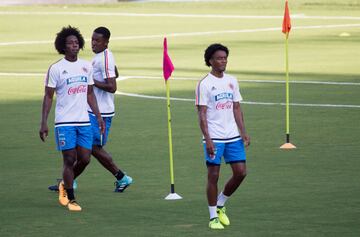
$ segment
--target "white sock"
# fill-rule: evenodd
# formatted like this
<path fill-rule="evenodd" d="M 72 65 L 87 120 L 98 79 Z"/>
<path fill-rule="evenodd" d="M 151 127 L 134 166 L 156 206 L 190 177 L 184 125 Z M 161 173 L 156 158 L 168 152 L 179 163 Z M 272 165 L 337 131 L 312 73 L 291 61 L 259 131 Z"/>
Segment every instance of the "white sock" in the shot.
<path fill-rule="evenodd" d="M 217 210 L 217 206 L 208 206 L 210 215 L 210 219 L 212 219 L 218 217 Z"/>
<path fill-rule="evenodd" d="M 217 205 L 218 206 L 222 207 L 223 206 L 224 206 L 226 201 L 228 200 L 229 196 L 224 195 L 222 191 L 218 196 Z"/>

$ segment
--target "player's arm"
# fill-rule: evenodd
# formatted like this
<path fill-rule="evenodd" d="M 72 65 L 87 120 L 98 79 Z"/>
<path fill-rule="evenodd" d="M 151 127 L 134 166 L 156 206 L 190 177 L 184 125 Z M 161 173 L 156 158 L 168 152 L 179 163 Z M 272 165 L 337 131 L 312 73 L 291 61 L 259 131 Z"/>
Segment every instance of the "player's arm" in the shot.
<path fill-rule="evenodd" d="M 55 88 L 47 87 L 45 87 L 45 94 L 43 99 L 42 110 L 42 116 L 39 133 L 40 137 L 40 138 L 44 143 L 45 141 L 45 139 L 48 135 L 48 126 L 47 124 L 48 116 L 52 106 L 53 97 L 55 90 Z"/>
<path fill-rule="evenodd" d="M 103 90 L 107 92 L 114 93 L 116 92 L 117 88 L 116 78 L 114 77 L 112 78 L 106 78 L 104 82 L 101 82 L 94 79 L 94 85 L 98 88 Z"/>
<path fill-rule="evenodd" d="M 88 85 L 87 100 L 88 103 L 93 113 L 96 115 L 99 126 L 99 130 L 100 129 L 102 134 L 104 133 L 105 129 L 105 125 L 100 113 L 99 109 L 98 108 L 97 101 L 95 95 L 93 91 L 93 87 L 92 85 Z"/>
<path fill-rule="evenodd" d="M 243 111 L 242 113 L 241 107 L 239 102 L 233 102 L 233 111 L 235 120 L 238 128 L 240 132 L 242 138 L 246 147 L 250 145 L 250 138 L 247 134 L 246 132 L 244 120 L 243 115 Z"/>
<path fill-rule="evenodd" d="M 207 114 L 206 116 L 207 110 L 207 106 L 201 105 L 197 105 L 198 111 L 198 115 L 200 128 L 203 134 L 205 140 L 207 153 L 208 153 L 210 157 L 214 157 L 215 155 L 215 148 L 208 131 Z"/>
<path fill-rule="evenodd" d="M 94 83 L 96 87 L 103 90 L 111 93 L 115 93 L 117 89 L 116 77 L 117 79 L 119 76 L 119 74 L 116 65 L 115 67 L 115 77 L 111 78 L 105 78 L 105 82 L 101 82 L 94 79 Z"/>

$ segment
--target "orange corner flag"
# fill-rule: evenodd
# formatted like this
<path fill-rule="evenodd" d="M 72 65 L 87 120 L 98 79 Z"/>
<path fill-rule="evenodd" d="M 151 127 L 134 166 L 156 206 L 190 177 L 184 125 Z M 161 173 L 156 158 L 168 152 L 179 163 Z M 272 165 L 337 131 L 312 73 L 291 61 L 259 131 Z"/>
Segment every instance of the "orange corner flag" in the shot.
<path fill-rule="evenodd" d="M 171 75 L 174 70 L 174 67 L 170 58 L 167 51 L 167 40 L 165 36 L 164 40 L 164 44 L 163 42 L 164 47 L 163 58 L 163 75 L 166 82 Z"/>
<path fill-rule="evenodd" d="M 286 1 L 285 4 L 285 9 L 283 21 L 282 28 L 282 32 L 288 36 L 289 33 L 291 29 L 291 24 L 290 15 L 288 7 L 288 1 Z"/>

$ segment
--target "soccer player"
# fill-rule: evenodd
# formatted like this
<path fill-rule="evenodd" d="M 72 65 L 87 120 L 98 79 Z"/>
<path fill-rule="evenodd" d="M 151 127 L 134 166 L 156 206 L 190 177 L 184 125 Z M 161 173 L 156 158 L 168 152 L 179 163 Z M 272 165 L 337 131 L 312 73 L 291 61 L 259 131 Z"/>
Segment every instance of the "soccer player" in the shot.
<path fill-rule="evenodd" d="M 116 79 L 118 76 L 114 58 L 112 53 L 108 48 L 109 41 L 111 33 L 106 27 L 97 27 L 92 34 L 92 50 L 95 54 L 92 61 L 93 70 L 94 70 L 93 76 L 95 85 L 94 92 L 97 99 L 100 112 L 106 127 L 104 135 L 99 133 L 97 120 L 93 112 L 89 109 L 90 118 L 93 129 L 93 145 L 92 154 L 101 164 L 105 168 L 114 175 L 116 179 L 114 192 L 122 192 L 133 182 L 132 178 L 121 171 L 114 162 L 111 156 L 104 148 L 105 145 L 108 139 L 108 135 L 110 130 L 112 119 L 115 113 L 114 98 L 114 94 L 117 89 Z"/>
<path fill-rule="evenodd" d="M 243 115 L 239 102 L 242 100 L 236 78 L 225 73 L 229 52 L 228 48 L 220 44 L 211 44 L 205 51 L 204 56 L 206 65 L 211 67 L 211 71 L 198 83 L 196 90 L 196 105 L 198 109 L 199 124 L 203 135 L 203 141 L 204 153 L 208 172 L 207 195 L 210 217 L 209 227 L 212 229 L 224 229 L 224 226 L 230 225 L 230 221 L 226 214 L 225 203 L 228 199 L 236 190 L 244 179 L 246 175 L 246 159 L 244 147 L 250 146 L 250 138 L 246 133 Z M 218 194 L 218 189 L 217 185 L 222 157 L 224 157 L 225 162 L 231 166 L 232 171 L 232 175 L 225 185 L 223 191 Z"/>
<path fill-rule="evenodd" d="M 117 69 L 115 65 L 115 61 L 112 53 L 108 48 L 109 41 L 111 33 L 106 27 L 97 27 L 92 34 L 92 49 L 95 54 L 92 61 L 94 85 L 94 92 L 102 118 L 105 124 L 105 134 L 99 134 L 97 119 L 89 107 L 89 114 L 93 132 L 92 155 L 99 161 L 101 165 L 114 175 L 116 179 L 115 184 L 115 192 L 122 192 L 133 182 L 132 178 L 124 173 L 114 162 L 111 156 L 104 148 L 104 147 L 107 142 L 113 116 L 115 115 L 114 94 L 117 89 L 116 79 L 118 75 Z M 58 191 L 58 185 L 49 186 L 49 190 Z M 76 187 L 76 183 L 74 183 L 74 187 Z"/>
<path fill-rule="evenodd" d="M 58 150 L 62 151 L 63 159 L 63 180 L 59 185 L 59 203 L 67 208 L 71 211 L 81 211 L 81 207 L 77 202 L 74 194 L 73 183 L 74 179 L 82 173 L 90 161 L 90 157 L 92 148 L 92 129 L 87 109 L 89 105 L 96 116 L 97 121 L 99 125 L 97 129 L 103 134 L 105 126 L 98 108 L 95 96 L 93 90 L 92 68 L 90 63 L 84 60 L 78 58 L 79 50 L 84 48 L 84 41 L 83 37 L 78 29 L 74 27 L 69 26 L 63 28 L 57 35 L 55 41 L 55 47 L 59 54 L 63 54 L 64 58 L 60 59 L 49 67 L 45 82 L 45 93 L 42 108 L 42 116 L 39 134 L 42 141 L 44 141 L 48 135 L 48 128 L 47 121 L 49 113 L 51 109 L 54 93 L 56 93 L 55 124 L 55 138 Z"/>

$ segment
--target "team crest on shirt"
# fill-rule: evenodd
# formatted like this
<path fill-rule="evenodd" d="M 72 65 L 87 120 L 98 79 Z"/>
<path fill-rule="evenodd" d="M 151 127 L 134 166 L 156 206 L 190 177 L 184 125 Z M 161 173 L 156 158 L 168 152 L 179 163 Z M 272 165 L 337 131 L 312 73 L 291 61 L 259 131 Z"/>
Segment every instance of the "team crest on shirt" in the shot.
<path fill-rule="evenodd" d="M 234 90 L 234 85 L 231 83 L 230 82 L 229 86 L 231 90 Z"/>
<path fill-rule="evenodd" d="M 214 85 L 211 90 L 213 91 L 217 89 L 216 88 Z"/>
<path fill-rule="evenodd" d="M 64 75 L 68 74 L 68 73 L 65 69 L 62 73 L 62 75 Z"/>
<path fill-rule="evenodd" d="M 88 73 L 88 69 L 85 67 L 83 67 L 82 70 L 86 73 Z"/>

